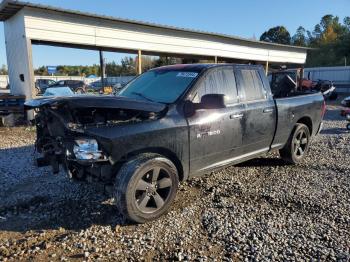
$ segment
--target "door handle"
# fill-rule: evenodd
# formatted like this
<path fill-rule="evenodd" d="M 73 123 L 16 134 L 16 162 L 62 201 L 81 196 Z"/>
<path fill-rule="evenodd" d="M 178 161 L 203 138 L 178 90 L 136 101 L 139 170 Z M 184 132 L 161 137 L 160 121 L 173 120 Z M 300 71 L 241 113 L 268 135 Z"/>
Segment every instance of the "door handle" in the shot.
<path fill-rule="evenodd" d="M 273 109 L 271 108 L 265 108 L 263 111 L 263 113 L 269 113 L 273 112 Z"/>
<path fill-rule="evenodd" d="M 232 114 L 230 115 L 230 119 L 238 119 L 243 117 L 243 113 L 239 113 L 237 114 Z"/>

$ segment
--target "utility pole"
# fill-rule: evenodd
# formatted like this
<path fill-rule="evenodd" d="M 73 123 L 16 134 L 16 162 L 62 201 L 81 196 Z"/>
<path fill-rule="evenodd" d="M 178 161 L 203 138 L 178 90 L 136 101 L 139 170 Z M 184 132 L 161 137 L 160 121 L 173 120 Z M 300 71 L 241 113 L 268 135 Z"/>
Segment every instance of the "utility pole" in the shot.
<path fill-rule="evenodd" d="M 140 74 L 138 75 L 142 74 L 142 51 L 140 50 L 138 50 L 137 63 L 137 74 Z"/>
<path fill-rule="evenodd" d="M 101 80 L 102 90 L 105 86 L 105 65 L 103 55 L 103 51 L 101 50 L 99 50 L 100 62 L 100 68 L 101 76 Z"/>
<path fill-rule="evenodd" d="M 269 63 L 267 60 L 265 66 L 265 72 L 267 76 L 268 74 L 269 67 Z"/>

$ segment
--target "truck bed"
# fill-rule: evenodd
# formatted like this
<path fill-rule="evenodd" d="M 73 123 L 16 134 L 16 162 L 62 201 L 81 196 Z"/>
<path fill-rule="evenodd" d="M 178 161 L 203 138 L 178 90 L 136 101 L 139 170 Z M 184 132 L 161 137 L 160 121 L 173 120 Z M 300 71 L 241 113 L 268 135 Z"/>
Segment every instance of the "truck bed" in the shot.
<path fill-rule="evenodd" d="M 277 119 L 275 135 L 271 148 L 282 148 L 288 139 L 296 123 L 301 121 L 307 123 L 308 126 L 312 135 L 312 136 L 316 135 L 320 128 L 321 123 L 323 114 L 324 100 L 323 96 L 320 92 L 316 93 L 307 93 L 299 92 L 294 94 L 296 95 L 280 98 L 275 99 L 275 102 L 277 110 Z"/>

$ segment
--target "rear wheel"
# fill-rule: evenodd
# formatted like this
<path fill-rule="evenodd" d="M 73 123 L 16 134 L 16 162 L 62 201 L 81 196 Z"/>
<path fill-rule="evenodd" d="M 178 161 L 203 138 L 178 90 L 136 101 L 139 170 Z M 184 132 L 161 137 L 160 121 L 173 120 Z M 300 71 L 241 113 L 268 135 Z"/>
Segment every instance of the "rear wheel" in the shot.
<path fill-rule="evenodd" d="M 299 123 L 297 123 L 292 134 L 290 136 L 288 140 L 286 145 L 279 151 L 280 155 L 283 159 L 289 163 L 294 164 L 300 163 L 304 159 L 309 148 L 310 140 L 310 132 L 307 126 L 303 124 Z"/>
<path fill-rule="evenodd" d="M 139 223 L 143 223 L 157 218 L 167 212 L 175 198 L 179 182 L 177 170 L 173 163 L 169 159 L 157 154 L 141 154 L 124 164 L 118 173 L 116 178 L 114 192 L 118 209 L 126 218 Z"/>

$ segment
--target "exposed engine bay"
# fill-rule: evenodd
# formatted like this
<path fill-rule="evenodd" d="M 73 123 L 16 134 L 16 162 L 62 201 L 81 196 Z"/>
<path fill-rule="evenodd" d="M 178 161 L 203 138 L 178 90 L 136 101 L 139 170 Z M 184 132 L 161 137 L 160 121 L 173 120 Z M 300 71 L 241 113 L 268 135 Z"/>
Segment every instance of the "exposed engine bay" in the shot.
<path fill-rule="evenodd" d="M 117 97 L 101 98 L 91 98 L 87 96 L 69 100 L 63 99 L 44 99 L 39 104 L 35 99 L 26 103 L 27 109 L 34 109 L 36 113 L 35 122 L 37 132 L 36 149 L 42 156 L 36 160 L 39 167 L 52 165 L 53 173 L 58 173 L 60 165 L 65 169 L 72 178 L 79 180 L 101 180 L 107 182 L 113 177 L 113 168 L 116 168 L 116 163 L 109 158 L 109 154 L 111 150 L 108 140 L 102 137 L 96 137 L 90 134 L 88 130 L 94 128 L 104 128 L 134 124 L 145 121 L 151 121 L 159 118 L 165 108 L 163 105 L 151 104 L 147 102 L 124 99 Z"/>

